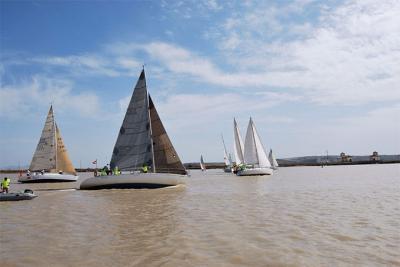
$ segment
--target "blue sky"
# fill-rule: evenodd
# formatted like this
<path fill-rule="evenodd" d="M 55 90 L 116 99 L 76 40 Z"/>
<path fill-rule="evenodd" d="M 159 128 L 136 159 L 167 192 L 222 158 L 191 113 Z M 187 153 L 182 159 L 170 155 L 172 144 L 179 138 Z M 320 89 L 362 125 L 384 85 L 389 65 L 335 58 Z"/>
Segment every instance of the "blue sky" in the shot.
<path fill-rule="evenodd" d="M 297 0 L 291 1 L 228 1 L 206 0 L 202 1 L 124 1 L 116 2 L 66 1 L 60 2 L 38 1 L 0 1 L 0 78 L 0 167 L 29 164 L 40 135 L 50 103 L 54 105 L 55 115 L 75 167 L 88 166 L 96 157 L 101 165 L 109 160 L 127 104 L 143 64 L 145 64 L 148 88 L 173 143 L 183 162 L 198 161 L 201 153 L 207 161 L 222 161 L 223 155 L 220 134 L 224 134 L 228 149 L 232 150 L 233 116 L 237 119 L 244 137 L 249 117 L 253 117 L 266 149 L 273 148 L 278 158 L 329 153 L 369 154 L 375 150 L 383 154 L 400 153 L 400 100 L 400 1 L 363 1 L 335 1 Z"/>

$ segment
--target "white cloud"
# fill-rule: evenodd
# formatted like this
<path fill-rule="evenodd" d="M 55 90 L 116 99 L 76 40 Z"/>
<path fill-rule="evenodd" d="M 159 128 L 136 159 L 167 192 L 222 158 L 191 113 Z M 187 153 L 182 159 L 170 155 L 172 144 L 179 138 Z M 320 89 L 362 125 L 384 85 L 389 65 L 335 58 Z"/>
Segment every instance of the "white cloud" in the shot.
<path fill-rule="evenodd" d="M 47 77 L 35 76 L 31 80 L 21 82 L 17 84 L 7 85 L 3 85 L 0 89 L 0 117 L 14 118 L 22 116 L 26 116 L 36 111 L 38 107 L 45 107 L 53 103 L 56 108 L 57 112 L 65 112 L 74 113 L 86 117 L 96 117 L 100 112 L 100 108 L 99 100 L 96 94 L 88 92 L 73 93 L 73 84 L 69 81 L 65 80 L 53 79 Z"/>
<path fill-rule="evenodd" d="M 32 62 L 55 67 L 61 67 L 66 72 L 78 76 L 92 75 L 113 77 L 122 76 L 128 76 L 132 75 L 132 69 L 136 68 L 141 65 L 134 57 L 126 55 L 109 55 L 102 53 L 95 54 L 94 52 L 90 54 L 64 56 L 48 56 L 36 57 L 31 59 Z"/>
<path fill-rule="evenodd" d="M 283 89 L 292 88 L 291 92 L 304 95 L 310 102 L 328 105 L 334 104 L 353 105 L 400 100 L 400 90 L 398 90 L 400 67 L 400 34 L 400 2 L 394 1 L 377 2 L 373 1 L 350 1 L 346 4 L 321 15 L 320 24 L 312 26 L 308 23 L 297 25 L 291 30 L 296 33 L 303 32 L 306 38 L 286 41 L 272 41 L 265 37 L 272 33 L 281 31 L 281 26 L 276 18 L 278 11 L 275 7 L 261 8 L 255 5 L 252 11 L 241 15 L 242 20 L 230 16 L 223 25 L 216 41 L 221 44 L 221 51 L 235 67 L 236 71 L 227 72 L 221 69 L 209 58 L 197 55 L 187 50 L 177 46 L 160 42 L 148 44 L 144 49 L 156 60 L 167 67 L 171 72 L 189 75 L 199 81 L 227 87 L 253 87 L 256 92 L 263 86 L 267 92 L 272 87 L 278 87 Z M 292 10 L 300 10 L 311 1 L 297 1 L 297 8 L 291 7 Z"/>
<path fill-rule="evenodd" d="M 187 83 L 193 80 L 199 83 L 216 85 L 226 89 L 241 90 L 245 89 L 247 93 L 269 92 L 278 88 L 289 95 L 297 96 L 302 95 L 304 100 L 324 105 L 355 105 L 400 100 L 400 90 L 398 90 L 400 67 L 400 34 L 400 1 L 386 1 L 377 3 L 373 1 L 349 1 L 335 9 L 323 7 L 319 19 L 320 23 L 314 25 L 308 22 L 282 24 L 281 18 L 293 14 L 301 14 L 311 5 L 318 2 L 307 0 L 299 0 L 286 5 L 268 5 L 263 1 L 246 4 L 246 9 L 240 14 L 234 13 L 223 22 L 217 33 L 210 34 L 207 38 L 213 38 L 220 47 L 221 55 L 225 55 L 224 69 L 219 63 L 221 57 L 213 58 L 198 54 L 175 44 L 162 42 L 152 42 L 144 44 L 130 43 L 117 43 L 106 45 L 106 49 L 96 54 L 73 55 L 64 57 L 47 57 L 35 58 L 38 62 L 55 66 L 61 66 L 80 75 L 93 74 L 106 76 L 135 75 L 134 70 L 141 65 L 138 54 L 143 58 L 143 50 L 151 59 L 152 68 L 164 68 L 164 72 L 180 75 L 180 79 Z M 278 33 L 283 34 L 288 31 L 295 35 L 301 35 L 303 39 L 271 39 L 271 35 Z M 184 2 L 175 6 L 187 8 Z M 207 2 L 201 2 L 202 7 Z"/>

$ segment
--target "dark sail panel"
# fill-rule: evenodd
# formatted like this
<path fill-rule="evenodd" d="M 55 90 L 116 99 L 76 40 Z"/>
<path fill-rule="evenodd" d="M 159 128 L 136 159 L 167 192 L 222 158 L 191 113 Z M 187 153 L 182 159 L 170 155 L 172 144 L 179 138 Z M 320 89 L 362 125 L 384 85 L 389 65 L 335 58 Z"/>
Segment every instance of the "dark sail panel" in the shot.
<path fill-rule="evenodd" d="M 150 96 L 149 97 L 149 103 L 151 123 L 153 144 L 154 153 L 155 169 L 156 173 L 167 173 L 186 174 L 186 171 L 168 136 L 158 114 L 156 109 Z"/>
<path fill-rule="evenodd" d="M 148 104 L 146 83 L 144 71 L 143 69 L 134 90 L 117 139 L 112 155 L 110 166 L 113 168 L 117 165 L 120 170 L 133 170 L 140 169 L 145 164 L 151 167 L 152 163 L 152 153 L 150 131 L 150 124 L 148 110 Z"/>

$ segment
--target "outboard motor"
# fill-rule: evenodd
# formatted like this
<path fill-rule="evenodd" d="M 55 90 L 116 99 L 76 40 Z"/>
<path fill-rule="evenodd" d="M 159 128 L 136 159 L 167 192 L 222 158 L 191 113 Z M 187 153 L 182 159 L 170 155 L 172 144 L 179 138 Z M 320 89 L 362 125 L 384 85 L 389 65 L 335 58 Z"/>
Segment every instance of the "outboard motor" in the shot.
<path fill-rule="evenodd" d="M 26 189 L 25 188 L 24 193 L 28 193 L 33 194 L 33 191 L 30 189 Z"/>

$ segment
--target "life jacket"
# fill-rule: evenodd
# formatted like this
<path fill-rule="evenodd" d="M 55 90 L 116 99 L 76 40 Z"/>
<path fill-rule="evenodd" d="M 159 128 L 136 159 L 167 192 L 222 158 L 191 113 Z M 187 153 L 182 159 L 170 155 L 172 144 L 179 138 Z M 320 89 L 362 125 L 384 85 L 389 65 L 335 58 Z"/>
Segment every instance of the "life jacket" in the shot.
<path fill-rule="evenodd" d="M 10 179 L 4 179 L 2 182 L 2 187 L 4 188 L 8 188 L 10 183 Z"/>
<path fill-rule="evenodd" d="M 148 167 L 147 166 L 143 166 L 142 169 L 144 173 L 147 173 L 148 171 Z"/>

